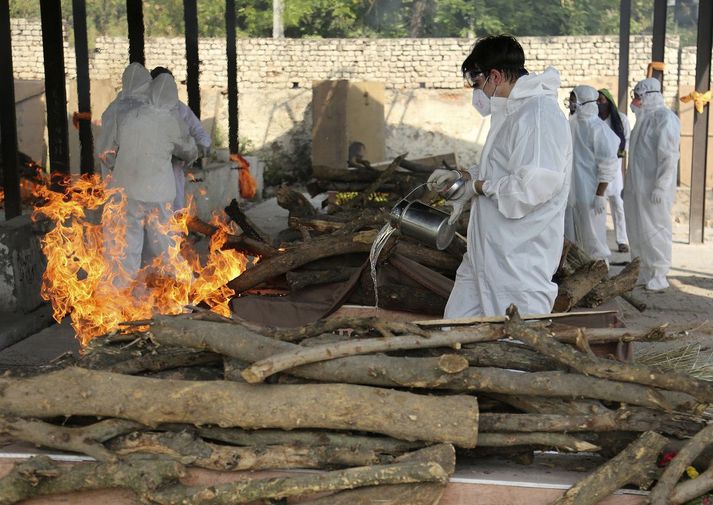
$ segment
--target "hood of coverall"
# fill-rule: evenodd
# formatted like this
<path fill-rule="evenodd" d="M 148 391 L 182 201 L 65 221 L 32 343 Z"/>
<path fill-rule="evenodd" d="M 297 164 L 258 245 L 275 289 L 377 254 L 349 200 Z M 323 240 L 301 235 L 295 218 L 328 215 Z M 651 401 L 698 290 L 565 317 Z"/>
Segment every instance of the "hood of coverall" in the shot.
<path fill-rule="evenodd" d="M 132 62 L 125 70 L 122 76 L 122 97 L 127 98 L 137 96 L 146 96 L 151 80 L 150 73 L 144 66 L 137 62 Z"/>
<path fill-rule="evenodd" d="M 596 101 L 598 97 L 599 93 L 594 87 L 586 85 L 579 85 L 574 88 L 573 92 L 576 98 L 577 104 L 575 115 L 576 118 L 582 120 L 597 116 L 598 116 L 598 109 Z"/>
<path fill-rule="evenodd" d="M 642 110 L 651 110 L 665 105 L 661 91 L 661 84 L 659 80 L 655 78 L 648 78 L 641 81 L 635 86 L 634 91 L 641 99 L 641 106 Z"/>
<path fill-rule="evenodd" d="M 165 110 L 170 110 L 177 106 L 178 102 L 178 94 L 176 82 L 173 77 L 169 74 L 164 73 L 159 75 L 152 81 L 150 91 L 150 103 L 156 107 Z"/>

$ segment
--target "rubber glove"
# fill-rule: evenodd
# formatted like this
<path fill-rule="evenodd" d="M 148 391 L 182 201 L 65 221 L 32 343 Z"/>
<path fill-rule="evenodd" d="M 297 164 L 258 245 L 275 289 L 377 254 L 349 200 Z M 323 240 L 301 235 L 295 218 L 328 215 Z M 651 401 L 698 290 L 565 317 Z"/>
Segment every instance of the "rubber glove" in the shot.
<path fill-rule="evenodd" d="M 592 207 L 596 215 L 603 214 L 606 210 L 607 197 L 603 196 L 595 195 L 594 199 L 592 203 Z"/>
<path fill-rule="evenodd" d="M 209 155 L 210 151 L 210 147 L 208 146 L 200 145 L 199 143 L 198 147 L 199 153 L 199 157 L 203 158 L 207 158 Z"/>
<path fill-rule="evenodd" d="M 651 203 L 657 205 L 662 203 L 664 194 L 664 191 L 658 188 L 655 188 L 652 193 L 651 196 Z"/>
<path fill-rule="evenodd" d="M 475 181 L 468 181 L 447 203 L 452 206 L 452 210 L 451 215 L 448 221 L 449 225 L 455 224 L 467 206 L 470 206 L 472 198 L 476 195 L 474 185 Z"/>
<path fill-rule="evenodd" d="M 460 177 L 460 173 L 455 170 L 437 169 L 428 177 L 427 186 L 430 191 L 442 191 L 450 186 Z"/>

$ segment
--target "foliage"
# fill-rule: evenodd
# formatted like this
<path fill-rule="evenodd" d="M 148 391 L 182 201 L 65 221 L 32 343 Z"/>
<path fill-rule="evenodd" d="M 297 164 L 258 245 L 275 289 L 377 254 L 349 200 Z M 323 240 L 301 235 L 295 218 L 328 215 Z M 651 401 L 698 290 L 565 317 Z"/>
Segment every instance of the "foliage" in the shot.
<path fill-rule="evenodd" d="M 293 137 L 290 146 L 283 146 L 276 142 L 273 143 L 258 154 L 265 164 L 264 179 L 265 186 L 278 186 L 283 183 L 291 184 L 297 182 L 305 182 L 311 177 L 311 144 L 308 140 L 301 141 Z"/>
<path fill-rule="evenodd" d="M 506 32 L 519 36 L 617 34 L 619 24 L 619 0 L 429 0 L 284 0 L 284 32 L 287 37 L 472 37 Z M 144 19 L 147 36 L 177 36 L 183 33 L 183 2 L 179 0 L 144 0 Z M 126 35 L 126 0 L 86 0 L 90 40 L 96 35 Z M 245 0 L 236 3 L 237 30 L 241 37 L 269 37 L 272 33 L 272 0 Z M 669 9 L 669 33 L 679 33 L 688 44 L 695 42 L 698 0 L 676 0 L 675 7 Z M 200 0 L 198 4 L 199 32 L 202 37 L 225 36 L 225 0 Z M 651 34 L 653 0 L 632 0 L 631 34 Z M 11 17 L 39 17 L 39 1 L 25 0 L 10 0 Z M 71 27 L 72 0 L 62 0 L 63 16 Z"/>

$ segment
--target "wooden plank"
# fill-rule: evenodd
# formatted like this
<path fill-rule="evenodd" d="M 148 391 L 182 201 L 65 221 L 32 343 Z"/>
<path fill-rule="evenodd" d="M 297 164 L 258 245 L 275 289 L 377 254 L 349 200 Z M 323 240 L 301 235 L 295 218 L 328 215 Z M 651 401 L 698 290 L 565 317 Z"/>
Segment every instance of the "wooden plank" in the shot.
<path fill-rule="evenodd" d="M 481 316 L 477 317 L 446 319 L 442 319 L 413 321 L 413 323 L 422 326 L 430 327 L 447 326 L 456 326 L 480 324 L 491 323 L 503 323 L 509 319 L 505 316 Z M 546 320 L 577 316 L 586 316 L 612 314 L 618 312 L 614 310 L 603 310 L 601 311 L 586 311 L 568 312 L 544 314 L 527 314 L 520 317 L 524 320 Z"/>

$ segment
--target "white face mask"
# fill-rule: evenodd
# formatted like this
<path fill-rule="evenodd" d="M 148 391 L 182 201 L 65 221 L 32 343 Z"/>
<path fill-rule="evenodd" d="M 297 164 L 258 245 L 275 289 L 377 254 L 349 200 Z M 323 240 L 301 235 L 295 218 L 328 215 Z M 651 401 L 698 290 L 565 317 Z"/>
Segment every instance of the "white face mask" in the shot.
<path fill-rule="evenodd" d="M 489 78 L 488 76 L 480 88 L 473 90 L 472 100 L 472 104 L 475 109 L 481 114 L 481 116 L 485 117 L 491 114 L 491 97 L 488 97 L 483 90 L 483 89 Z M 495 93 L 495 89 L 493 93 Z"/>
<path fill-rule="evenodd" d="M 630 103 L 630 110 L 636 115 L 640 113 L 641 109 L 641 107 L 639 106 L 637 106 L 632 103 L 631 105 Z"/>
<path fill-rule="evenodd" d="M 484 117 L 490 115 L 491 111 L 491 107 L 490 98 L 486 95 L 482 89 L 473 89 L 472 102 L 473 107 L 477 110 L 480 115 Z"/>

